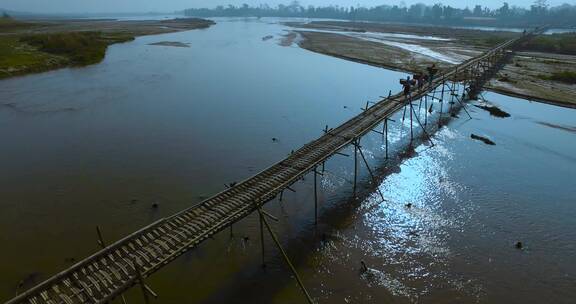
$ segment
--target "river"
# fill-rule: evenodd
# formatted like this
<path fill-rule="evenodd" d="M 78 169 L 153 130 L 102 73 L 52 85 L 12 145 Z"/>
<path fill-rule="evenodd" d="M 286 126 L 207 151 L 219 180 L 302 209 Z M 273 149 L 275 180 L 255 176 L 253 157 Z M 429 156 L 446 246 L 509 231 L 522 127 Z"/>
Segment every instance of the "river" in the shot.
<path fill-rule="evenodd" d="M 111 46 L 104 62 L 84 68 L 68 69 L 0 81 L 0 137 L 3 143 L 0 153 L 0 247 L 0 302 L 14 296 L 21 281 L 26 289 L 98 249 L 95 227 L 100 226 L 108 243 L 160 218 L 171 215 L 225 188 L 225 184 L 248 178 L 321 134 L 326 125 L 334 127 L 359 113 L 366 102 L 399 90 L 398 80 L 404 74 L 333 58 L 277 43 L 287 29 L 273 19 L 220 19 L 209 29 L 137 38 L 134 42 Z M 491 117 L 487 111 L 468 105 L 472 120 L 464 112 L 437 131 L 438 103 L 434 105 L 427 130 L 434 134 L 432 147 L 419 131 L 413 148 L 409 147 L 409 122 L 399 112 L 390 124 L 390 160 L 385 160 L 382 136 L 375 133 L 362 138 L 363 151 L 379 179 L 377 184 L 387 201 L 382 202 L 363 165 L 358 196 L 352 196 L 353 158 L 337 155 L 327 163 L 321 182 L 319 225 L 314 226 L 311 176 L 295 185 L 296 193 L 286 192 L 283 201 L 273 200 L 265 208 L 280 219 L 272 224 L 310 291 L 319 303 L 443 303 L 448 302 L 571 303 L 576 296 L 576 204 L 576 111 L 485 92 L 486 99 L 512 115 L 508 118 Z M 232 236 L 227 230 L 189 252 L 147 280 L 160 297 L 157 303 L 301 303 L 304 299 L 270 238 L 266 237 L 266 269 L 261 268 L 258 222 L 252 215 L 235 226 Z M 189 43 L 189 48 L 148 45 L 162 40 Z M 492 147 L 470 138 L 471 133 L 488 137 L 497 144 Z M 141 302 L 141 295 L 135 289 L 128 294 L 128 303 Z M 523 241 L 524 250 L 513 248 L 516 241 Z M 361 260 L 370 268 L 361 273 Z"/>

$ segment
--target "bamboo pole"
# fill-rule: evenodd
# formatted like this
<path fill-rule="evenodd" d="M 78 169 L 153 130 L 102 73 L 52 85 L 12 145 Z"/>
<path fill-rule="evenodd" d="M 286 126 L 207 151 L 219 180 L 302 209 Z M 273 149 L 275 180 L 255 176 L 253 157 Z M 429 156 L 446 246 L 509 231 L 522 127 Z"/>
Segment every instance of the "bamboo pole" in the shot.
<path fill-rule="evenodd" d="M 314 304 L 314 302 L 304 285 L 297 271 L 293 265 L 290 260 L 270 226 L 266 219 L 263 216 L 261 208 L 259 206 L 258 211 L 260 214 L 262 220 L 274 242 L 280 251 L 285 261 L 289 267 L 295 278 L 300 288 L 304 294 L 309 304 Z"/>

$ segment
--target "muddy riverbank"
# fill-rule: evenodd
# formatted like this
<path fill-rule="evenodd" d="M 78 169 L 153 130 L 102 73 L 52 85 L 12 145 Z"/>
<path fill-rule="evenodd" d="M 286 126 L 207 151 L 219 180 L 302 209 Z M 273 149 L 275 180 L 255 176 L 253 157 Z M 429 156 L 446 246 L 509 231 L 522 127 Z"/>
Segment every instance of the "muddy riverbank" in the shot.
<path fill-rule="evenodd" d="M 434 63 L 441 69 L 445 69 L 473 57 L 503 41 L 517 37 L 520 33 L 493 31 L 489 32 L 469 29 L 454 29 L 442 27 L 407 26 L 391 24 L 342 22 L 338 20 L 306 23 L 289 23 L 302 38 L 299 42 L 300 47 L 315 52 L 353 61 L 410 73 L 415 73 Z M 485 87 L 500 93 L 563 106 L 576 107 L 576 85 L 552 80 L 554 73 L 566 71 L 570 73 L 576 72 L 576 56 L 572 55 L 525 51 L 517 54 L 509 64 Z"/>

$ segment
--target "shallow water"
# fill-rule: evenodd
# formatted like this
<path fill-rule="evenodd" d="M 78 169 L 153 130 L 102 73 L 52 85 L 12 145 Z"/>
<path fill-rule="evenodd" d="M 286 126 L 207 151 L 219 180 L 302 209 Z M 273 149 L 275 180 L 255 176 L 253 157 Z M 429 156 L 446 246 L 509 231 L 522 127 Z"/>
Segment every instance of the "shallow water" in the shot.
<path fill-rule="evenodd" d="M 525 30 L 531 30 L 531 28 L 521 28 L 501 27 L 479 26 L 455 26 L 452 28 L 470 29 L 474 30 L 489 31 L 499 31 L 516 32 L 520 33 L 524 31 Z M 569 33 L 576 32 L 576 29 L 566 28 L 551 28 L 546 31 L 542 34 L 548 35 L 555 34 Z"/>
<path fill-rule="evenodd" d="M 11 298 L 20 279 L 31 285 L 97 249 L 94 226 L 101 225 L 106 239 L 112 241 L 161 217 L 172 214 L 224 188 L 223 184 L 249 177 L 320 134 L 325 125 L 333 127 L 360 112 L 366 101 L 399 89 L 397 81 L 403 74 L 323 56 L 293 47 L 276 45 L 285 28 L 271 20 L 218 19 L 218 24 L 211 29 L 139 38 L 134 42 L 112 46 L 104 63 L 86 68 L 65 70 L 0 81 L 0 101 L 11 106 L 0 107 L 1 137 L 5 143 L 0 151 L 1 208 L 0 221 L 1 266 L 0 299 Z M 390 125 L 390 161 L 385 161 L 382 137 L 375 133 L 362 138 L 363 152 L 372 168 L 377 169 L 378 185 L 387 201 L 381 202 L 363 164 L 358 199 L 351 199 L 352 157 L 337 156 L 328 161 L 321 183 L 319 227 L 314 228 L 311 176 L 295 185 L 296 193 L 286 192 L 284 202 L 272 201 L 266 208 L 281 220 L 273 225 L 313 296 L 321 303 L 458 302 L 570 303 L 576 295 L 575 230 L 576 143 L 574 131 L 576 111 L 488 93 L 485 98 L 513 116 L 498 119 L 481 109 L 469 107 L 473 120 L 463 112 L 435 134 L 433 148 L 417 130 L 416 148 L 406 150 L 409 140 L 409 118 L 402 123 L 401 111 Z M 160 296 L 158 303 L 198 302 L 203 303 L 294 303 L 304 300 L 269 237 L 266 241 L 266 270 L 260 268 L 258 221 L 253 215 L 234 227 L 233 237 L 224 232 L 174 262 L 147 281 Z M 190 49 L 147 45 L 158 41 L 190 42 Z M 439 107 L 435 102 L 428 126 L 430 134 L 435 131 Z M 471 133 L 491 138 L 497 146 L 488 146 L 469 138 Z M 129 302 L 141 301 L 136 289 L 127 295 Z M 525 250 L 512 248 L 515 241 L 524 241 Z M 360 274 L 361 259 L 371 270 Z M 153 202 L 161 204 L 158 212 L 150 209 Z M 274 40 L 262 41 L 266 35 L 276 35 Z M 421 105 L 420 118 L 430 105 Z"/>
<path fill-rule="evenodd" d="M 462 61 L 435 51 L 427 47 L 413 43 L 412 40 L 422 40 L 445 41 L 449 41 L 450 39 L 441 38 L 429 36 L 410 35 L 404 34 L 384 33 L 372 32 L 360 33 L 347 31 L 331 30 L 306 29 L 298 31 L 309 32 L 333 33 L 347 36 L 364 40 L 383 44 L 395 47 L 428 57 L 432 60 L 437 60 L 454 64 L 461 62 Z"/>

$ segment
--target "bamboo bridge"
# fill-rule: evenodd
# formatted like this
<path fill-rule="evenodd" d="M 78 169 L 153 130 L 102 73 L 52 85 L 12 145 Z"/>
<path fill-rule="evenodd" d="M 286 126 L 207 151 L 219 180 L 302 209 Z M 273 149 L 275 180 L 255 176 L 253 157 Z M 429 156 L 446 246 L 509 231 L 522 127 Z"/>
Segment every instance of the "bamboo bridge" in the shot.
<path fill-rule="evenodd" d="M 215 234 L 234 224 L 254 212 L 259 212 L 262 238 L 264 226 L 268 229 L 289 265 L 309 302 L 313 302 L 268 224 L 266 218 L 274 218 L 260 208 L 276 197 L 305 175 L 314 173 L 315 215 L 317 219 L 317 175 L 321 173 L 316 169 L 328 159 L 351 144 L 355 147 L 355 173 L 358 166 L 358 151 L 364 159 L 358 140 L 367 133 L 374 131 L 386 136 L 386 157 L 388 157 L 388 127 L 389 117 L 402 108 L 410 110 L 410 118 L 414 112 L 411 101 L 429 97 L 443 105 L 445 89 L 461 103 L 466 99 L 475 98 L 486 81 L 499 70 L 518 45 L 538 34 L 543 33 L 543 28 L 504 43 L 441 74 L 423 88 L 414 90 L 408 96 L 401 93 L 385 98 L 366 109 L 360 114 L 334 129 L 325 128 L 323 136 L 307 144 L 284 159 L 261 172 L 198 204 L 169 217 L 160 220 L 129 235 L 106 247 L 100 235 L 101 250 L 27 291 L 10 300 L 5 304 L 44 304 L 109 303 L 118 297 L 126 304 L 123 293 L 135 286 L 139 286 L 147 304 L 150 296 L 157 296 L 143 280 Z M 454 82 L 463 82 L 465 90 L 461 97 L 454 89 Z M 443 91 L 439 98 L 432 97 L 437 90 Z"/>

